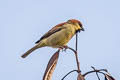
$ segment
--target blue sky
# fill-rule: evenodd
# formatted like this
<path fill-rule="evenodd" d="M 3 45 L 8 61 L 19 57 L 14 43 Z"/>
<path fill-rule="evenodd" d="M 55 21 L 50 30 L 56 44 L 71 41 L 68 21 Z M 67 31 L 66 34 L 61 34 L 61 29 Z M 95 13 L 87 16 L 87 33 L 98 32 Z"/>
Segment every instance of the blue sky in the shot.
<path fill-rule="evenodd" d="M 1 35 L 0 44 L 1 44 L 0 49 L 1 56 L 0 57 L 0 64 L 1 62 L 0 71 L 0 80 L 42 80 L 43 75 L 48 61 L 53 54 L 56 50 L 56 49 L 46 47 L 44 48 L 38 49 L 25 59 L 22 59 L 20 56 L 27 50 L 35 45 L 34 43 L 45 33 L 54 26 L 59 23 L 67 21 L 69 19 L 77 19 L 81 21 L 82 22 L 85 29 L 85 32 L 81 32 L 79 35 L 79 41 L 78 46 L 79 58 L 81 66 L 82 73 L 91 70 L 90 66 L 93 66 L 99 69 L 102 68 L 108 69 L 108 70 L 116 79 L 120 79 L 120 61 L 119 63 L 120 55 L 120 9 L 119 0 L 58 0 L 5 0 L 1 0 L 0 3 L 0 37 Z M 53 80 L 60 80 L 65 74 L 71 70 L 76 69 L 76 65 L 74 55 L 69 49 L 66 53 L 61 53 L 59 59 L 57 66 L 53 75 Z M 75 80 L 77 75 L 76 73 L 73 73 L 66 78 L 66 80 Z M 75 37 L 73 37 L 71 41 L 67 44 L 70 46 L 74 48 Z M 90 80 L 97 79 L 95 75 L 94 74 L 89 76 L 85 79 Z"/>

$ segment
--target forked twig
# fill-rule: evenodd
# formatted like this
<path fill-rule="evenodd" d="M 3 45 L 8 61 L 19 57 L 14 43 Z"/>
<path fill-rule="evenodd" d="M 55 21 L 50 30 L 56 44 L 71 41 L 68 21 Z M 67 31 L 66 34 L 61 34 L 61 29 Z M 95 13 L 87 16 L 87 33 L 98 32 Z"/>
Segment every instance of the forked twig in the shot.
<path fill-rule="evenodd" d="M 106 71 L 104 72 L 108 71 L 105 69 L 101 69 L 99 70 L 94 70 L 87 72 L 83 74 L 84 77 L 89 74 L 92 73 L 96 72 L 104 74 L 104 73 L 100 71 Z"/>
<path fill-rule="evenodd" d="M 76 59 L 77 66 L 78 70 L 79 73 L 80 71 L 80 67 L 78 57 L 76 50 L 75 50 L 72 48 L 68 47 L 68 49 L 72 50 L 74 52 Z"/>
<path fill-rule="evenodd" d="M 98 74 L 98 72 L 96 72 L 96 74 L 98 78 L 98 80 L 100 80 L 100 78 Z M 92 70 L 97 70 L 92 66 L 90 66 L 94 69 Z"/>

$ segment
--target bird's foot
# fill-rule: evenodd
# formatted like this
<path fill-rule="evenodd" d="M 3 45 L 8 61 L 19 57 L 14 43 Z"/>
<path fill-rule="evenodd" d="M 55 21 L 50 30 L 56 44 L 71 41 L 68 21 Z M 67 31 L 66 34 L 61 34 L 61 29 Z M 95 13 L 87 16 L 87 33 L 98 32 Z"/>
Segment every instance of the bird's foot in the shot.
<path fill-rule="evenodd" d="M 61 52 L 65 51 L 66 53 L 66 51 L 68 47 L 69 46 L 63 46 L 58 48 L 61 50 L 63 51 Z"/>

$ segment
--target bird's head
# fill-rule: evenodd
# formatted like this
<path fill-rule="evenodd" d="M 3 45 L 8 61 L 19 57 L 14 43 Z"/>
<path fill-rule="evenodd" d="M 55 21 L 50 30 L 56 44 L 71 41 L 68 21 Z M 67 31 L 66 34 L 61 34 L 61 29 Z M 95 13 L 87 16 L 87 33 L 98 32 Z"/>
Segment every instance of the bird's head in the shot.
<path fill-rule="evenodd" d="M 84 29 L 81 22 L 79 20 L 73 19 L 71 19 L 67 21 L 67 23 L 75 25 L 74 28 L 75 26 L 76 32 L 84 31 Z"/>

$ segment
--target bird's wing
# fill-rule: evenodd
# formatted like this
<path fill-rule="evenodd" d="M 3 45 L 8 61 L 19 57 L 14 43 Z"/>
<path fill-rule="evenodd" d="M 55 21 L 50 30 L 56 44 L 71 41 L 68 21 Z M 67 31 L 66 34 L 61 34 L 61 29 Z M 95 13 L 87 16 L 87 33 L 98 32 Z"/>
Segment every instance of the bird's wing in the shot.
<path fill-rule="evenodd" d="M 60 24 L 59 24 L 54 27 L 45 34 L 37 41 L 35 42 L 36 44 L 40 42 L 42 40 L 46 38 L 59 31 L 60 31 L 66 27 L 61 27 L 66 23 L 62 23 Z"/>

